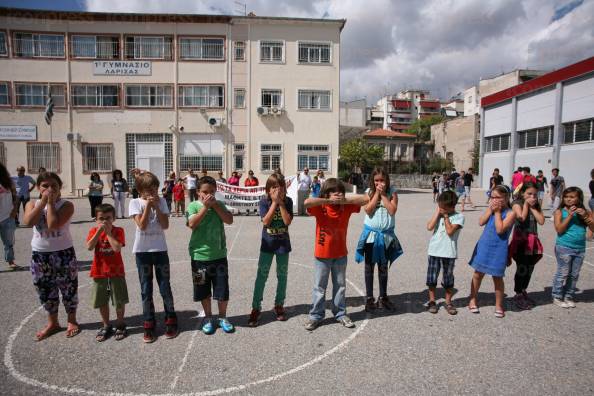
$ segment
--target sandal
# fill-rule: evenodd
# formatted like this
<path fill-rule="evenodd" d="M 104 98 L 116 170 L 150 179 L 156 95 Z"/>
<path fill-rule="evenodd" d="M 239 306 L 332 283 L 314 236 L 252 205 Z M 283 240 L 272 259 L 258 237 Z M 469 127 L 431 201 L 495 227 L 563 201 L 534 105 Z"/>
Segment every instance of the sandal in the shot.
<path fill-rule="evenodd" d="M 102 327 L 98 332 L 96 336 L 96 341 L 98 342 L 102 342 L 108 339 L 113 333 L 113 329 L 110 324 L 109 326 Z"/>
<path fill-rule="evenodd" d="M 76 335 L 80 334 L 80 328 L 78 324 L 79 323 L 69 323 L 69 326 L 66 331 L 66 337 L 69 338 L 75 337 Z M 69 327 L 72 326 L 74 327 Z"/>
<path fill-rule="evenodd" d="M 58 323 L 57 325 L 52 327 L 46 328 L 36 333 L 36 339 L 37 341 L 41 341 L 57 333 L 63 329 L 61 328 Z"/>
<path fill-rule="evenodd" d="M 13 262 L 14 263 L 8 263 L 9 269 L 13 270 L 14 271 L 21 269 L 21 267 L 17 265 Z"/>
<path fill-rule="evenodd" d="M 479 308 L 476 306 L 468 306 L 468 310 L 472 313 L 475 314 L 479 314 L 480 312 Z"/>
<path fill-rule="evenodd" d="M 455 315 L 457 314 L 457 310 L 453 304 L 451 303 L 445 305 L 446 312 L 451 315 Z"/>
<path fill-rule="evenodd" d="M 429 301 L 427 305 L 427 308 L 429 312 L 433 314 L 437 314 L 439 309 L 435 301 Z"/>
<path fill-rule="evenodd" d="M 116 328 L 115 335 L 115 339 L 116 341 L 120 341 L 127 337 L 128 335 L 126 326 L 125 324 Z"/>
<path fill-rule="evenodd" d="M 505 316 L 505 312 L 502 310 L 495 310 L 495 313 L 494 314 L 496 318 L 504 318 Z"/>

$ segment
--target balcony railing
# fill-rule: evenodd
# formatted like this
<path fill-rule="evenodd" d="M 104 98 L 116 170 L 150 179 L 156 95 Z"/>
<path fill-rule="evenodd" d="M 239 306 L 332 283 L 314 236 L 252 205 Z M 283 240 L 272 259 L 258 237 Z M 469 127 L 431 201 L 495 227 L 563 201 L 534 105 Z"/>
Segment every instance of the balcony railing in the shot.
<path fill-rule="evenodd" d="M 171 41 L 148 38 L 138 41 L 127 41 L 125 44 L 125 54 L 127 59 L 156 59 L 171 60 L 173 52 L 172 49 L 173 47 Z"/>
<path fill-rule="evenodd" d="M 13 39 L 14 51 L 14 55 L 17 57 L 25 57 L 29 58 L 40 57 L 47 57 L 64 58 L 65 53 L 63 37 L 56 35 L 57 39 L 53 40 L 23 39 L 17 38 Z"/>

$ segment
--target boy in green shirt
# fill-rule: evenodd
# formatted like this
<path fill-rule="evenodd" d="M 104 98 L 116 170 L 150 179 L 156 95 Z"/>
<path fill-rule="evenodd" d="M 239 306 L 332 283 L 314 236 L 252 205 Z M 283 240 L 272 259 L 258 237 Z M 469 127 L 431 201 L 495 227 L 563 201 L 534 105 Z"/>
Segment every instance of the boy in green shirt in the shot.
<path fill-rule="evenodd" d="M 226 241 L 223 223 L 228 224 L 233 224 L 233 216 L 226 208 L 225 203 L 215 200 L 216 182 L 210 175 L 199 178 L 198 185 L 198 200 L 191 202 L 186 213 L 188 227 L 192 229 L 192 233 L 189 244 L 193 282 L 193 300 L 201 302 L 205 313 L 205 317 L 201 329 L 205 334 L 210 335 L 216 331 L 217 323 L 212 317 L 211 298 L 217 299 L 219 315 L 218 324 L 226 333 L 234 332 L 234 326 L 226 319 L 226 313 L 229 296 L 228 267 Z"/>

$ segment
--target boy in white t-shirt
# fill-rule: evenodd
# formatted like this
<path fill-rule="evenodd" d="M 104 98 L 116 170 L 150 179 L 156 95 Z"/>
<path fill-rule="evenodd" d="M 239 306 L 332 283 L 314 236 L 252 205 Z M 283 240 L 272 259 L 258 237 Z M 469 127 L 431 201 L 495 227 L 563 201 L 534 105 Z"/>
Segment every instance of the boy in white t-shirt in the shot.
<path fill-rule="evenodd" d="M 178 335 L 177 319 L 174 307 L 174 301 L 170 285 L 170 266 L 165 235 L 163 230 L 169 227 L 169 211 L 165 199 L 157 195 L 160 184 L 158 178 L 150 172 L 137 172 L 135 176 L 135 185 L 140 197 L 130 201 L 129 208 L 129 214 L 136 223 L 135 241 L 133 247 L 140 281 L 144 323 L 144 342 L 149 343 L 156 341 L 155 330 L 155 312 L 153 300 L 153 271 L 155 274 L 162 298 L 166 315 L 165 323 L 166 327 L 165 337 L 169 339 L 174 338 Z"/>
<path fill-rule="evenodd" d="M 433 232 L 428 248 L 428 264 L 426 285 L 428 286 L 429 294 L 429 300 L 427 308 L 430 312 L 436 314 L 439 309 L 435 301 L 435 291 L 440 270 L 443 266 L 442 285 L 445 290 L 445 309 L 450 315 L 454 315 L 458 312 L 451 301 L 453 295 L 454 281 L 454 271 L 455 261 L 457 257 L 457 241 L 460 231 L 463 227 L 464 223 L 464 216 L 460 213 L 456 212 L 455 208 L 459 197 L 453 191 L 447 190 L 439 195 L 437 199 L 438 205 L 434 214 L 427 224 L 427 230 Z"/>

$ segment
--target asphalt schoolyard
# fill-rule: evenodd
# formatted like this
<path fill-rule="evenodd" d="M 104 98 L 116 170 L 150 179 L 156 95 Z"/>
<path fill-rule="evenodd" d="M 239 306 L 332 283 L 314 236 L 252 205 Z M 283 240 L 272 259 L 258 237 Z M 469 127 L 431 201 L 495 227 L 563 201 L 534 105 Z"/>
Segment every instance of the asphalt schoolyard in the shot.
<path fill-rule="evenodd" d="M 63 331 L 42 342 L 34 342 L 34 333 L 45 324 L 46 315 L 40 308 L 28 270 L 14 272 L 0 266 L 0 349 L 4 355 L 0 373 L 0 394 L 37 395 L 86 394 L 90 395 L 221 394 L 437 394 L 593 394 L 594 336 L 594 245 L 590 242 L 581 272 L 577 308 L 568 310 L 552 305 L 550 291 L 556 263 L 553 257 L 554 231 L 550 221 L 538 229 L 545 248 L 545 257 L 537 264 L 529 291 L 539 304 L 532 311 L 515 311 L 510 301 L 515 265 L 506 270 L 507 316 L 503 319 L 494 318 L 493 284 L 486 276 L 480 293 L 481 314 L 473 314 L 465 310 L 472 272 L 467 263 L 481 231 L 477 220 L 484 207 L 484 195 L 477 191 L 472 194 L 481 207 L 465 212 L 466 223 L 459 240 L 459 257 L 455 270 L 459 315 L 449 316 L 442 307 L 436 316 L 425 311 L 427 244 L 430 234 L 424 227 L 434 209 L 430 192 L 401 192 L 397 216 L 397 233 L 405 253 L 391 268 L 388 291 L 398 310 L 370 315 L 364 312 L 364 267 L 355 263 L 353 251 L 362 228 L 363 212 L 351 218 L 348 236 L 349 255 L 347 295 L 348 311 L 357 328 L 345 329 L 328 315 L 323 325 L 312 333 L 303 328 L 312 299 L 314 218 L 296 216 L 290 228 L 292 247 L 287 298 L 288 322 L 276 322 L 271 312 L 276 281 L 273 268 L 265 292 L 263 321 L 258 328 L 247 327 L 259 250 L 261 226 L 257 216 L 236 216 L 233 225 L 226 228 L 229 254 L 231 295 L 228 316 L 238 329 L 234 334 L 224 334 L 220 329 L 210 337 L 199 332 L 198 304 L 192 302 L 192 288 L 187 244 L 190 234 L 181 218 L 173 218 L 166 234 L 171 262 L 172 286 L 182 333 L 173 341 L 163 338 L 163 315 L 159 315 L 159 338 L 154 344 L 143 344 L 139 284 L 131 249 L 135 229 L 131 219 L 116 221 L 126 229 L 127 245 L 123 251 L 130 297 L 126 315 L 131 336 L 122 341 L 95 342 L 95 334 L 100 325 L 99 313 L 90 308 L 89 268 L 92 256 L 84 247 L 85 238 L 91 225 L 87 200 L 74 200 L 76 209 L 71 228 L 80 265 L 78 318 L 83 332 L 69 340 Z M 31 228 L 17 228 L 16 261 L 29 269 Z M 155 305 L 162 313 L 162 301 L 155 286 Z M 66 324 L 63 308 L 59 309 L 62 327 Z M 443 290 L 437 292 L 443 302 Z"/>

